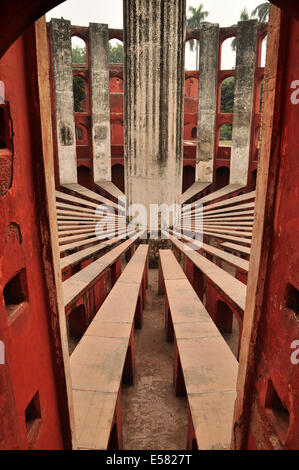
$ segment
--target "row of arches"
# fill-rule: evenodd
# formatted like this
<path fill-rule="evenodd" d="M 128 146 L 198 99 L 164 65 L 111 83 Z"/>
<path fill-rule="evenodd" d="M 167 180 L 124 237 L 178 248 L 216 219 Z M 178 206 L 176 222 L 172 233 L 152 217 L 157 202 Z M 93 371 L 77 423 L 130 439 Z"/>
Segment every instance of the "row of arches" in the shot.
<path fill-rule="evenodd" d="M 220 44 L 219 55 L 219 70 L 231 70 L 235 69 L 236 63 L 236 37 L 228 37 Z M 200 41 L 192 38 L 186 41 L 185 52 L 185 69 L 191 71 L 198 70 L 199 66 L 200 48 Z M 258 55 L 258 67 L 265 67 L 266 56 L 267 40 L 267 35 L 262 40 L 260 47 L 260 51 Z"/>
<path fill-rule="evenodd" d="M 231 70 L 235 68 L 236 62 L 236 37 L 228 37 L 220 45 L 220 62 L 219 66 L 220 70 Z M 199 66 L 200 46 L 199 40 L 195 39 L 190 39 L 186 41 L 185 60 L 185 70 L 198 70 Z M 76 35 L 72 35 L 72 58 L 73 64 L 88 64 L 88 49 L 86 41 L 82 38 Z M 123 63 L 123 42 L 117 39 L 111 39 L 109 42 L 109 63 Z M 267 37 L 264 38 L 261 44 L 261 50 L 259 56 L 259 67 L 265 67 L 266 50 L 267 42 Z"/>
<path fill-rule="evenodd" d="M 231 146 L 232 142 L 232 124 L 230 123 L 225 123 L 218 127 L 217 132 L 217 145 L 223 147 Z M 184 127 L 184 140 L 187 141 L 189 140 L 196 141 L 197 137 L 197 127 L 195 126 L 190 126 L 187 122 Z"/>
<path fill-rule="evenodd" d="M 85 68 L 88 68 L 88 42 L 75 35 L 72 38 L 73 60 L 73 65 L 75 69 L 74 78 L 74 89 L 78 90 L 75 99 L 75 113 L 90 113 L 89 92 L 89 85 L 87 75 L 82 72 Z M 117 115 L 121 113 L 118 97 L 123 94 L 123 77 L 116 73 L 116 68 L 110 80 L 111 113 L 115 114 L 111 122 L 111 145 L 123 145 L 123 122 L 118 122 Z M 233 109 L 235 80 L 234 75 L 222 74 L 223 79 L 219 84 L 218 114 L 233 114 Z M 219 150 L 217 155 L 220 159 L 224 156 L 229 158 L 227 147 L 231 147 L 232 141 L 232 118 L 227 117 L 227 122 L 222 118 L 217 126 L 216 135 L 216 146 Z M 236 52 L 232 50 L 232 42 L 234 38 L 230 38 L 226 38 L 220 46 L 221 52 L 221 59 L 220 70 L 233 70 Z M 196 98 L 193 101 L 197 103 L 197 97 L 193 96 L 198 93 L 198 79 L 197 74 L 193 75 L 189 74 L 185 81 L 185 97 Z M 82 146 L 88 145 L 89 139 L 89 129 L 84 125 L 76 123 L 76 131 L 77 145 Z M 197 128 L 192 118 L 188 124 L 185 124 L 184 140 L 197 140 Z M 229 178 L 226 167 L 223 167 L 223 169 L 217 173 L 215 182 L 217 189 L 226 183 Z M 122 165 L 116 165 L 114 171 L 114 179 L 117 180 L 116 185 L 122 189 L 124 185 L 123 180 L 123 169 Z M 260 67 L 264 66 L 265 51 L 267 38 L 264 37 L 259 53 Z M 87 170 L 83 166 L 80 172 L 80 178 L 84 184 L 91 184 L 91 180 L 90 175 L 86 175 Z M 186 176 L 182 186 L 189 187 L 189 180 L 193 182 L 196 177 L 192 175 L 194 170 L 191 166 L 189 172 L 190 176 Z M 259 128 L 255 129 L 254 141 L 256 144 L 256 154 L 258 153 L 259 143 Z M 232 65 L 227 65 L 224 59 L 229 54 L 234 57 Z M 122 47 L 122 42 L 114 39 L 109 42 L 114 47 L 118 45 Z M 190 113 L 197 114 L 197 108 L 195 111 L 190 104 Z M 262 97 L 256 112 L 261 112 Z M 260 86 L 260 95 L 262 96 L 263 82 L 257 85 Z M 185 47 L 190 47 L 187 42 Z M 117 59 L 115 62 L 121 63 Z M 113 59 L 110 63 L 114 63 Z"/>
<path fill-rule="evenodd" d="M 219 96 L 218 111 L 222 114 L 229 114 L 233 113 L 233 109 L 235 89 L 235 79 L 234 75 L 230 75 L 224 78 L 219 84 Z M 185 104 L 185 110 L 188 114 L 197 113 L 198 87 L 198 77 L 191 77 L 187 76 L 185 79 L 185 101 L 188 100 Z M 260 99 L 257 104 L 256 112 L 261 113 L 262 109 L 263 89 L 263 85 L 264 81 L 262 78 L 257 84 L 256 92 Z M 192 102 L 189 102 L 191 98 Z"/>
<path fill-rule="evenodd" d="M 94 185 L 93 178 L 93 173 L 90 167 L 85 165 L 79 165 L 77 168 L 77 175 L 79 184 L 89 189 L 93 190 Z M 111 171 L 112 175 L 112 182 L 124 193 L 124 166 L 118 163 L 113 165 Z"/>
<path fill-rule="evenodd" d="M 78 36 L 75 33 L 72 37 L 72 63 L 78 65 L 88 65 L 88 43 L 83 38 Z M 123 43 L 119 40 L 114 38 L 109 40 L 109 63 L 123 63 Z"/>
<path fill-rule="evenodd" d="M 215 169 L 214 184 L 214 191 L 221 189 L 229 184 L 230 174 L 230 170 L 229 166 L 222 166 Z M 185 165 L 183 168 L 183 182 L 182 191 L 183 193 L 195 182 L 196 172 L 195 166 L 189 165 Z M 250 179 L 250 190 L 255 190 L 256 186 L 257 174 L 257 170 L 255 169 L 251 172 Z"/>
<path fill-rule="evenodd" d="M 215 169 L 214 186 L 214 191 L 218 190 L 228 185 L 229 184 L 230 172 L 229 166 L 222 166 Z M 79 184 L 89 189 L 93 189 L 93 180 L 92 171 L 88 166 L 81 165 L 77 168 L 78 182 Z M 196 172 L 195 166 L 189 165 L 185 165 L 183 168 L 183 174 L 182 191 L 183 193 L 195 182 Z M 112 182 L 124 193 L 124 165 L 117 163 L 112 166 Z M 254 190 L 256 186 L 257 172 L 255 168 L 251 174 L 250 189 Z"/>

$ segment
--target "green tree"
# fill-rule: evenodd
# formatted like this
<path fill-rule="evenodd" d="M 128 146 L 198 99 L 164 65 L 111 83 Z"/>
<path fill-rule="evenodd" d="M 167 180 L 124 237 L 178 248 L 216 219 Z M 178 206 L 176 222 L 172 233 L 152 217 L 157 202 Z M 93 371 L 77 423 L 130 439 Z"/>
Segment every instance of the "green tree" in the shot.
<path fill-rule="evenodd" d="M 86 49 L 78 46 L 76 46 L 72 48 L 72 63 L 75 64 L 79 64 L 86 63 Z"/>
<path fill-rule="evenodd" d="M 265 2 L 256 7 L 252 12 L 252 17 L 257 17 L 260 22 L 264 22 L 268 21 L 269 11 L 269 7 L 270 5 L 268 1 L 266 2 Z"/>
<path fill-rule="evenodd" d="M 123 63 L 123 46 L 122 44 L 118 44 L 115 46 L 109 43 L 109 63 Z"/>
<path fill-rule="evenodd" d="M 73 79 L 73 83 L 74 103 L 74 112 L 82 112 L 82 111 L 81 107 L 83 102 L 86 98 L 85 82 L 83 78 L 79 76 L 74 76 Z"/>
<path fill-rule="evenodd" d="M 220 112 L 223 113 L 233 113 L 234 97 L 235 81 L 234 77 L 231 77 L 223 81 L 221 91 L 221 108 Z"/>
<path fill-rule="evenodd" d="M 246 21 L 250 19 L 249 14 L 245 6 L 240 15 L 240 21 Z M 236 37 L 232 40 L 231 46 L 234 51 L 236 50 Z"/>
<path fill-rule="evenodd" d="M 232 140 L 232 125 L 230 124 L 224 124 L 220 129 L 220 141 L 226 141 L 225 144 L 226 145 L 230 145 L 230 143 Z"/>
<path fill-rule="evenodd" d="M 204 5 L 200 4 L 198 8 L 197 8 L 190 6 L 189 8 L 189 12 L 192 16 L 186 19 L 187 28 L 192 30 L 195 29 L 199 29 L 201 22 L 210 14 L 206 11 L 204 11 Z M 196 50 L 196 70 L 200 69 L 199 68 L 199 41 L 191 40 L 189 42 L 190 50 L 193 51 L 195 46 Z"/>

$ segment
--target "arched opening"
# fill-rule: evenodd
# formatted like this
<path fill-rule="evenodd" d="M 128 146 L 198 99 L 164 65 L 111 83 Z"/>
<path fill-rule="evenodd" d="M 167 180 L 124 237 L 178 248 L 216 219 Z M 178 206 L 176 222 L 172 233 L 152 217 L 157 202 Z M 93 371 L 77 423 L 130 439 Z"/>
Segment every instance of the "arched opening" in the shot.
<path fill-rule="evenodd" d="M 76 145 L 81 146 L 89 145 L 88 144 L 88 130 L 84 123 L 80 123 L 82 122 L 76 124 Z"/>
<path fill-rule="evenodd" d="M 197 71 L 199 70 L 200 48 L 200 41 L 196 39 L 191 39 L 187 41 L 186 40 L 185 51 L 185 70 L 192 71 Z"/>
<path fill-rule="evenodd" d="M 110 93 L 123 93 L 124 91 L 123 82 L 123 78 L 116 76 L 112 77 L 111 77 L 109 82 L 110 88 Z"/>
<path fill-rule="evenodd" d="M 124 169 L 123 165 L 119 164 L 117 164 L 112 166 L 112 181 L 123 193 L 124 191 Z"/>
<path fill-rule="evenodd" d="M 183 194 L 195 181 L 195 169 L 193 166 L 187 165 L 183 167 L 183 184 L 182 188 Z"/>
<path fill-rule="evenodd" d="M 267 43 L 267 36 L 264 37 L 261 47 L 261 52 L 260 67 L 264 68 L 266 65 L 266 61 Z"/>
<path fill-rule="evenodd" d="M 77 36 L 72 36 L 72 63 L 75 64 L 86 64 L 87 62 L 87 51 L 86 44 L 84 40 Z"/>
<path fill-rule="evenodd" d="M 123 78 L 120 76 L 114 76 L 110 78 L 110 108 L 111 118 L 110 122 L 111 130 L 111 146 L 124 146 L 124 125 L 123 121 L 124 117 L 124 87 Z M 118 67 L 122 67 L 121 63 Z"/>
<path fill-rule="evenodd" d="M 226 123 L 222 125 L 219 130 L 219 146 L 224 147 L 231 147 L 232 143 L 232 124 Z"/>
<path fill-rule="evenodd" d="M 123 56 L 124 52 L 123 48 L 123 44 L 120 40 L 116 39 L 111 39 L 109 42 L 109 54 L 108 58 L 109 64 L 123 64 Z"/>
<path fill-rule="evenodd" d="M 221 87 L 221 94 L 220 113 L 227 114 L 233 113 L 234 102 L 235 84 L 235 78 L 233 77 L 229 77 L 224 80 L 223 81 Z"/>
<path fill-rule="evenodd" d="M 70 352 L 72 352 L 85 332 L 88 326 L 86 311 L 84 305 L 80 305 L 72 310 L 70 314 L 67 317 L 67 318 L 69 345 Z"/>
<path fill-rule="evenodd" d="M 229 184 L 230 172 L 229 168 L 227 167 L 218 167 L 215 174 L 215 191 L 220 189 L 228 185 Z"/>
<path fill-rule="evenodd" d="M 79 184 L 89 189 L 93 189 L 93 185 L 91 172 L 90 168 L 89 168 L 85 166 L 80 166 L 77 168 L 78 184 Z"/>
<path fill-rule="evenodd" d="M 78 141 L 82 141 L 84 137 L 83 136 L 83 129 L 80 127 L 76 127 L 76 137 Z"/>
<path fill-rule="evenodd" d="M 73 78 L 73 82 L 74 104 L 74 112 L 77 113 L 83 113 L 88 111 L 88 101 L 87 84 L 85 79 L 79 75 L 74 75 Z"/>
<path fill-rule="evenodd" d="M 197 101 L 198 97 L 198 78 L 194 76 L 188 76 L 185 80 L 185 99 L 187 98 L 196 99 Z"/>
<path fill-rule="evenodd" d="M 221 49 L 221 62 L 220 69 L 223 70 L 231 70 L 235 69 L 236 63 L 236 38 L 230 38 L 226 39 L 222 44 Z"/>
<path fill-rule="evenodd" d="M 192 140 L 196 140 L 197 136 L 197 127 L 193 127 L 191 131 L 191 138 Z"/>

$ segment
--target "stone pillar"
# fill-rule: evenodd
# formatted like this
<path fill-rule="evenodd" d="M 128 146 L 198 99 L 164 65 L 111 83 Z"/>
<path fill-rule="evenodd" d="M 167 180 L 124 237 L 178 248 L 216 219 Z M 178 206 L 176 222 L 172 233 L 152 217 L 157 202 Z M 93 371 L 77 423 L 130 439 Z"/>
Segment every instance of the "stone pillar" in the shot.
<path fill-rule="evenodd" d="M 139 203 L 145 206 L 149 215 L 149 204 L 179 204 L 182 186 L 184 87 L 185 14 L 185 0 L 124 0 L 125 69 L 125 171 L 127 204 Z"/>
<path fill-rule="evenodd" d="M 71 27 L 70 21 L 59 19 L 51 19 L 51 30 L 53 53 L 54 84 L 55 88 L 55 98 L 57 131 L 57 137 L 60 184 L 64 184 L 77 183 L 76 141 L 75 134 L 74 107 L 73 87 L 72 64 Z"/>
<path fill-rule="evenodd" d="M 253 102 L 254 80 L 256 56 L 257 28 L 257 20 L 250 20 L 238 22 L 237 35 L 236 62 L 236 70 L 235 87 L 233 127 L 230 172 L 230 184 L 234 184 L 247 185 L 250 150 L 251 128 L 253 109 Z"/>
<path fill-rule="evenodd" d="M 109 71 L 109 62 L 108 58 L 109 44 L 109 40 L 108 25 L 104 24 L 89 23 L 89 49 L 91 77 L 91 110 L 92 132 L 93 158 L 94 182 L 106 180 L 111 182 L 111 160 L 110 115 Z"/>
<path fill-rule="evenodd" d="M 213 179 L 213 168 L 215 144 L 215 126 L 217 106 L 217 90 L 218 68 L 219 32 L 219 24 L 204 23 L 200 27 L 200 49 L 199 72 L 199 80 L 198 87 L 199 91 L 198 104 L 198 130 L 197 147 L 196 170 L 196 180 L 204 182 L 212 183 Z"/>

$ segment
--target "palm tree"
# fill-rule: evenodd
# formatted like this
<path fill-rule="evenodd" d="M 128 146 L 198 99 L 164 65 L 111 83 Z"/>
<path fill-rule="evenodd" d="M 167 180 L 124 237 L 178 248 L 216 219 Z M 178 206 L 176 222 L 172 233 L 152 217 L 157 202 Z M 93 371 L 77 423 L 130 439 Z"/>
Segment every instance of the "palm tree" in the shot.
<path fill-rule="evenodd" d="M 268 1 L 263 3 L 258 6 L 253 10 L 251 15 L 252 17 L 256 17 L 257 16 L 259 21 L 262 22 L 266 22 L 268 18 L 269 12 L 269 3 Z"/>
<path fill-rule="evenodd" d="M 240 20 L 242 21 L 246 21 L 250 19 L 249 16 L 249 14 L 245 6 L 240 15 Z M 232 50 L 236 51 L 236 36 L 231 43 Z"/>
<path fill-rule="evenodd" d="M 199 29 L 201 22 L 210 14 L 206 11 L 204 11 L 204 5 L 200 4 L 198 8 L 197 8 L 190 6 L 189 8 L 189 12 L 192 16 L 191 17 L 186 19 L 188 29 Z M 199 68 L 199 41 L 196 41 L 196 47 L 195 44 L 195 40 L 189 40 L 190 50 L 193 51 L 195 45 L 196 49 L 196 70 L 200 69 Z"/>

